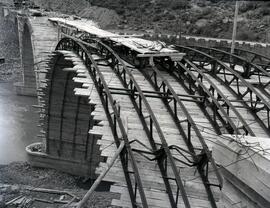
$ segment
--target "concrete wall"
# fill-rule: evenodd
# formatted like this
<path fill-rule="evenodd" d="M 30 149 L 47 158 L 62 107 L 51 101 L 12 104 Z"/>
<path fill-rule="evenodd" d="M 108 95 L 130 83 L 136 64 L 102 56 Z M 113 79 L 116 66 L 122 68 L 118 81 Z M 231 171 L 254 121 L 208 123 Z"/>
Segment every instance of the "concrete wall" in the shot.
<path fill-rule="evenodd" d="M 226 39 L 222 39 L 208 38 L 202 37 L 182 36 L 179 40 L 179 36 L 173 35 L 168 35 L 158 34 L 156 35 L 144 34 L 144 37 L 153 39 L 160 40 L 173 44 L 179 44 L 189 46 L 195 46 L 216 47 L 231 47 L 231 40 Z M 246 50 L 259 53 L 264 55 L 270 57 L 270 43 L 249 42 L 247 41 L 236 41 L 236 48 L 240 48 Z"/>
<path fill-rule="evenodd" d="M 247 136 L 239 136 L 236 141 L 236 137 L 229 135 L 223 135 L 222 138 L 218 138 L 213 148 L 213 156 L 217 162 L 223 167 L 220 169 L 225 179 L 224 187 L 222 191 L 223 195 L 223 202 L 226 208 L 234 207 L 263 208 L 270 207 L 270 194 L 269 190 L 270 184 L 270 158 L 268 149 L 270 145 L 269 138 L 259 138 Z"/>
<path fill-rule="evenodd" d="M 31 89 L 36 89 L 36 80 L 34 70 L 34 58 L 33 51 L 31 34 L 30 29 L 26 23 L 24 26 L 24 28 L 23 33 L 21 55 L 22 59 L 23 75 L 23 79 L 24 83 L 27 83 L 27 87 Z"/>

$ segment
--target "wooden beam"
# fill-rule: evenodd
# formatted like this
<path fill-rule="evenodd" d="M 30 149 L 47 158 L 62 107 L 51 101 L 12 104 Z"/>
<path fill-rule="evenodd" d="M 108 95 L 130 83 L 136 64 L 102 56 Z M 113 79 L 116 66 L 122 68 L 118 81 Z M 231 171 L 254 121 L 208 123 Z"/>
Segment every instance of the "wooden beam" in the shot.
<path fill-rule="evenodd" d="M 82 200 L 78 203 L 77 208 L 82 208 L 83 206 L 91 196 L 92 195 L 94 191 L 98 186 L 111 168 L 122 151 L 125 145 L 124 142 L 121 142 L 117 150 L 112 158 L 108 164 L 108 166 L 100 175 L 95 181 L 93 185 L 92 185 L 90 189 L 85 195 Z"/>
<path fill-rule="evenodd" d="M 164 52 L 158 53 L 160 52 L 156 52 L 154 53 L 150 53 L 138 54 L 137 57 L 140 58 L 149 58 L 150 60 L 154 58 L 155 57 L 170 57 L 172 61 L 181 61 L 182 59 L 185 55 L 185 53 L 176 53 L 168 52 Z"/>

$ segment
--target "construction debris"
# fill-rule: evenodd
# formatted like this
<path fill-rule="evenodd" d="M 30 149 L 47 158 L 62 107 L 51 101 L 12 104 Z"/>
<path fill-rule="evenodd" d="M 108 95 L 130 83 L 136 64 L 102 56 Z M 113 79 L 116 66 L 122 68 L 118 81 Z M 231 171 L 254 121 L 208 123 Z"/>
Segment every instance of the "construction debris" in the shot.
<path fill-rule="evenodd" d="M 77 200 L 79 198 L 68 192 L 61 191 L 50 189 L 45 189 L 29 187 L 24 187 L 20 189 L 19 196 L 16 197 L 5 203 L 6 208 L 21 207 L 27 208 L 33 207 L 31 208 L 38 207 L 59 207 Z"/>
<path fill-rule="evenodd" d="M 43 208 L 43 204 L 49 202 L 43 202 L 39 199 L 51 201 L 59 207 L 66 205 L 74 199 L 76 202 L 84 196 L 91 184 L 89 181 L 83 181 L 83 178 L 78 177 L 63 173 L 51 169 L 35 168 L 26 163 L 18 162 L 16 163 L 11 163 L 10 165 L 0 166 L 0 208 L 7 206 L 4 204 L 9 203 L 13 200 L 17 203 L 20 198 L 30 199 L 31 203 L 38 204 L 35 208 Z M 107 188 L 107 184 L 102 183 L 99 187 L 99 192 L 95 192 L 87 202 L 87 206 L 93 205 L 98 208 L 107 207 L 113 198 L 117 198 L 119 195 L 106 192 Z M 44 206 L 48 208 L 53 206 Z M 15 207 L 14 205 L 8 205 Z"/>

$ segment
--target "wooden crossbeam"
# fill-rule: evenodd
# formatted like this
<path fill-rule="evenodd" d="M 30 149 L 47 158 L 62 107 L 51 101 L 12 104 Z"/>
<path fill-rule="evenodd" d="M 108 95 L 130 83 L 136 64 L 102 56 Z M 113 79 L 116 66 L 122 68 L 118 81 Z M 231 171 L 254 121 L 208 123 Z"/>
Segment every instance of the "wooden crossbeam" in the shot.
<path fill-rule="evenodd" d="M 182 59 L 185 55 L 185 53 L 180 53 L 164 52 L 158 53 L 160 52 L 156 52 L 154 53 L 150 53 L 138 54 L 137 57 L 140 58 L 148 58 L 152 59 L 154 57 L 169 57 L 173 60 L 171 61 L 181 61 Z"/>

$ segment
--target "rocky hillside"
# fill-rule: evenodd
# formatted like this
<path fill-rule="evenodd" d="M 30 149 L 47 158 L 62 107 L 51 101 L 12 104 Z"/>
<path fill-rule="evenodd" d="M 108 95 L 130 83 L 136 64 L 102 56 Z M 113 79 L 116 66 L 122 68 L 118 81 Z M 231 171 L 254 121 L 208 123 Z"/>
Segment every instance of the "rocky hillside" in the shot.
<path fill-rule="evenodd" d="M 234 1 L 226 1 L 214 0 L 210 1 L 204 0 L 170 0 L 166 1 L 162 0 L 92 0 L 92 4 L 115 10 L 123 19 L 122 23 L 119 27 L 126 27 L 130 29 L 156 31 L 168 33 L 181 33 L 189 35 L 193 35 L 224 38 L 231 38 L 234 13 Z M 244 40 L 261 41 L 265 42 L 266 41 L 270 42 L 270 2 L 266 1 L 246 2 L 241 1 L 239 9 L 238 39 Z"/>
<path fill-rule="evenodd" d="M 49 11 L 57 11 L 68 14 L 76 14 L 88 6 L 88 3 L 84 0 L 30 0 L 36 5 L 40 7 Z"/>
<path fill-rule="evenodd" d="M 84 18 L 88 18 L 98 22 L 99 25 L 104 28 L 116 28 L 120 23 L 121 25 L 121 17 L 114 10 L 102 7 L 98 7 L 90 4 L 90 3 L 85 0 L 57 0 L 59 1 L 51 0 L 31 0 L 35 5 L 39 7 L 48 11 L 57 11 L 62 13 L 76 15 Z"/>
<path fill-rule="evenodd" d="M 0 58 L 4 58 L 6 63 L 0 64 L 0 82 L 3 81 L 16 79 L 19 75 L 20 71 L 17 69 L 20 67 L 19 52 L 17 29 L 15 23 L 14 15 L 13 17 L 10 13 L 10 15 L 5 16 L 0 4 L 0 32 L 1 30 L 0 37 Z"/>
<path fill-rule="evenodd" d="M 118 27 L 121 22 L 121 17 L 113 10 L 101 7 L 93 6 L 89 7 L 87 7 L 80 11 L 77 15 L 84 18 L 88 18 L 93 20 L 98 23 L 101 27 L 106 28 L 111 28 L 113 29 Z"/>
<path fill-rule="evenodd" d="M 52 0 L 32 0 L 39 3 L 40 6 L 49 10 L 58 10 L 67 13 L 76 14 L 85 17 L 93 18 L 100 23 L 103 28 L 108 28 L 132 30 L 148 32 L 158 32 L 174 34 L 179 33 L 190 35 L 224 38 L 231 38 L 234 12 L 234 1 L 210 0 L 170 0 L 166 1 L 162 0 L 60 0 L 56 1 Z M 237 39 L 243 40 L 270 42 L 270 2 L 266 1 L 247 2 L 241 1 L 239 12 L 239 19 Z"/>

